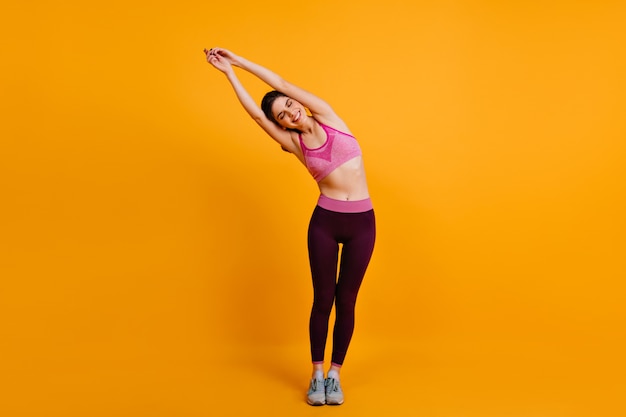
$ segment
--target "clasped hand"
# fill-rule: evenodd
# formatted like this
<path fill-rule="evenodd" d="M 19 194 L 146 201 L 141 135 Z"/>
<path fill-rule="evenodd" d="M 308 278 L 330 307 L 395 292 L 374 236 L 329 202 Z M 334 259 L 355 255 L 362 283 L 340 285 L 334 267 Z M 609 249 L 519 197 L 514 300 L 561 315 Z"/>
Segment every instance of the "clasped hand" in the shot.
<path fill-rule="evenodd" d="M 207 62 L 214 66 L 217 69 L 225 73 L 231 69 L 232 65 L 236 65 L 237 60 L 237 56 L 231 52 L 225 49 L 221 48 L 212 48 L 208 50 L 205 47 L 204 52 L 206 55 Z"/>

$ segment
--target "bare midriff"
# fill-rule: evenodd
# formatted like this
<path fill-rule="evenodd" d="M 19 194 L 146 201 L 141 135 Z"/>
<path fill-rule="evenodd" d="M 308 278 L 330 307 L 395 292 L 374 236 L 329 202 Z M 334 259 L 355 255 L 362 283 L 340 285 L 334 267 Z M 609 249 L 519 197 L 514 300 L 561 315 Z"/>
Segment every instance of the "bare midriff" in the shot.
<path fill-rule="evenodd" d="M 364 168 L 362 157 L 358 156 L 346 162 L 335 169 L 318 183 L 321 194 L 332 199 L 348 201 L 352 201 L 363 200 L 369 198 L 369 193 Z"/>

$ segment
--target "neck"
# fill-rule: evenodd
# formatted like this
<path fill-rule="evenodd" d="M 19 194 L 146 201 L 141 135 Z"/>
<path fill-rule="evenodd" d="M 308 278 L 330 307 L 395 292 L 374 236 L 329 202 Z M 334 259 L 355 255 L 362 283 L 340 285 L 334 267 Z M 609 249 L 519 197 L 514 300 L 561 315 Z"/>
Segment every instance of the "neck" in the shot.
<path fill-rule="evenodd" d="M 302 134 L 309 134 L 313 133 L 316 129 L 318 125 L 318 124 L 315 119 L 311 117 L 307 117 L 307 118 L 303 127 L 301 131 Z"/>

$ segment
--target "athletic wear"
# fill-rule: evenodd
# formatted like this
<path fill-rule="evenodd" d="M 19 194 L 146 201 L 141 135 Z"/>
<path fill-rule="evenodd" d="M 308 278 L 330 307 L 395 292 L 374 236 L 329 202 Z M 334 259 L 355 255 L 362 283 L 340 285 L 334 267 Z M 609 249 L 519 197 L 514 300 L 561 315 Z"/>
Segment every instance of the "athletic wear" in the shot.
<path fill-rule="evenodd" d="M 339 365 L 343 363 L 354 329 L 355 305 L 358 292 L 373 251 L 375 240 L 375 216 L 369 200 L 351 201 L 332 200 L 327 197 L 320 197 L 322 204 L 315 207 L 309 224 L 308 237 L 309 256 L 314 292 L 314 299 L 310 319 L 310 335 L 312 362 L 323 362 L 328 331 L 331 309 L 335 304 L 336 316 L 333 339 L 332 363 Z M 327 210 L 322 205 L 338 207 L 344 210 L 343 212 Z M 371 207 L 365 211 L 351 212 L 350 207 L 364 207 Z M 339 256 L 339 244 L 343 244 L 338 276 L 337 271 Z"/>
<path fill-rule="evenodd" d="M 342 366 L 354 331 L 355 313 L 355 305 L 359 289 L 373 252 L 376 232 L 374 210 L 370 199 L 354 201 L 335 200 L 320 194 L 309 224 L 308 235 L 309 259 L 314 291 L 314 297 L 309 326 L 312 361 L 316 364 L 323 363 L 328 332 L 330 314 L 334 304 L 336 315 L 333 333 L 332 364 Z M 299 134 L 299 139 L 306 167 L 317 182 L 321 181 L 337 168 L 348 161 L 361 156 L 360 146 L 353 136 L 318 122 L 327 135 L 323 145 L 314 149 L 307 148 Z M 308 403 L 313 405 L 330 404 L 338 405 L 344 402 L 343 394 L 337 375 L 331 372 L 325 382 L 324 403 L 320 400 L 317 392 L 320 383 L 317 375 L 312 379 L 307 398 Z M 340 249 L 342 244 L 339 273 L 337 273 Z"/>
<path fill-rule="evenodd" d="M 325 390 L 326 404 L 331 405 L 340 405 L 344 402 L 344 398 L 342 390 L 338 379 L 332 378 L 327 378 L 325 381 Z"/>
<path fill-rule="evenodd" d="M 322 180 L 335 169 L 349 160 L 362 155 L 359 144 L 353 136 L 318 122 L 326 133 L 327 138 L 324 144 L 318 148 L 313 149 L 307 148 L 302 139 L 301 135 L 299 135 L 300 144 L 304 157 L 306 166 L 313 177 L 318 182 Z"/>
<path fill-rule="evenodd" d="M 318 405 L 322 405 L 326 403 L 325 382 L 324 378 L 312 378 L 311 380 L 309 389 L 307 395 L 307 400 L 308 404 L 316 406 Z"/>
<path fill-rule="evenodd" d="M 317 205 L 325 209 L 332 211 L 346 213 L 354 213 L 365 212 L 373 209 L 373 207 L 371 199 L 357 200 L 338 200 L 329 198 L 324 195 L 320 194 L 318 200 Z"/>

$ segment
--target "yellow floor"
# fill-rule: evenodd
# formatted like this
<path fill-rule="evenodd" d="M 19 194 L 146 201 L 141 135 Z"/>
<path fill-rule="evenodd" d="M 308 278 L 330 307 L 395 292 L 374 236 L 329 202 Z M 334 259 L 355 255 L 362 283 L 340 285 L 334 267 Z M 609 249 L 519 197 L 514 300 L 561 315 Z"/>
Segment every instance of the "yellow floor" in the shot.
<path fill-rule="evenodd" d="M 595 363 L 582 363 L 578 351 L 561 346 L 521 345 L 508 341 L 476 341 L 466 340 L 465 344 L 446 345 L 444 340 L 416 341 L 409 343 L 367 340 L 356 337 L 342 374 L 345 402 L 342 406 L 311 407 L 304 402 L 309 373 L 306 344 L 266 346 L 223 345 L 204 352 L 208 345 L 185 351 L 155 349 L 126 356 L 117 353 L 116 359 L 82 356 L 82 367 L 70 359 L 63 362 L 47 361 L 45 370 L 33 368 L 22 362 L 21 372 L 10 372 L 11 381 L 3 391 L 3 416 L 26 416 L 64 417 L 129 416 L 173 417 L 212 416 L 344 416 L 515 417 L 620 416 L 625 409 L 619 399 L 624 387 L 622 379 L 610 380 L 611 369 L 602 365 L 602 357 Z"/>

